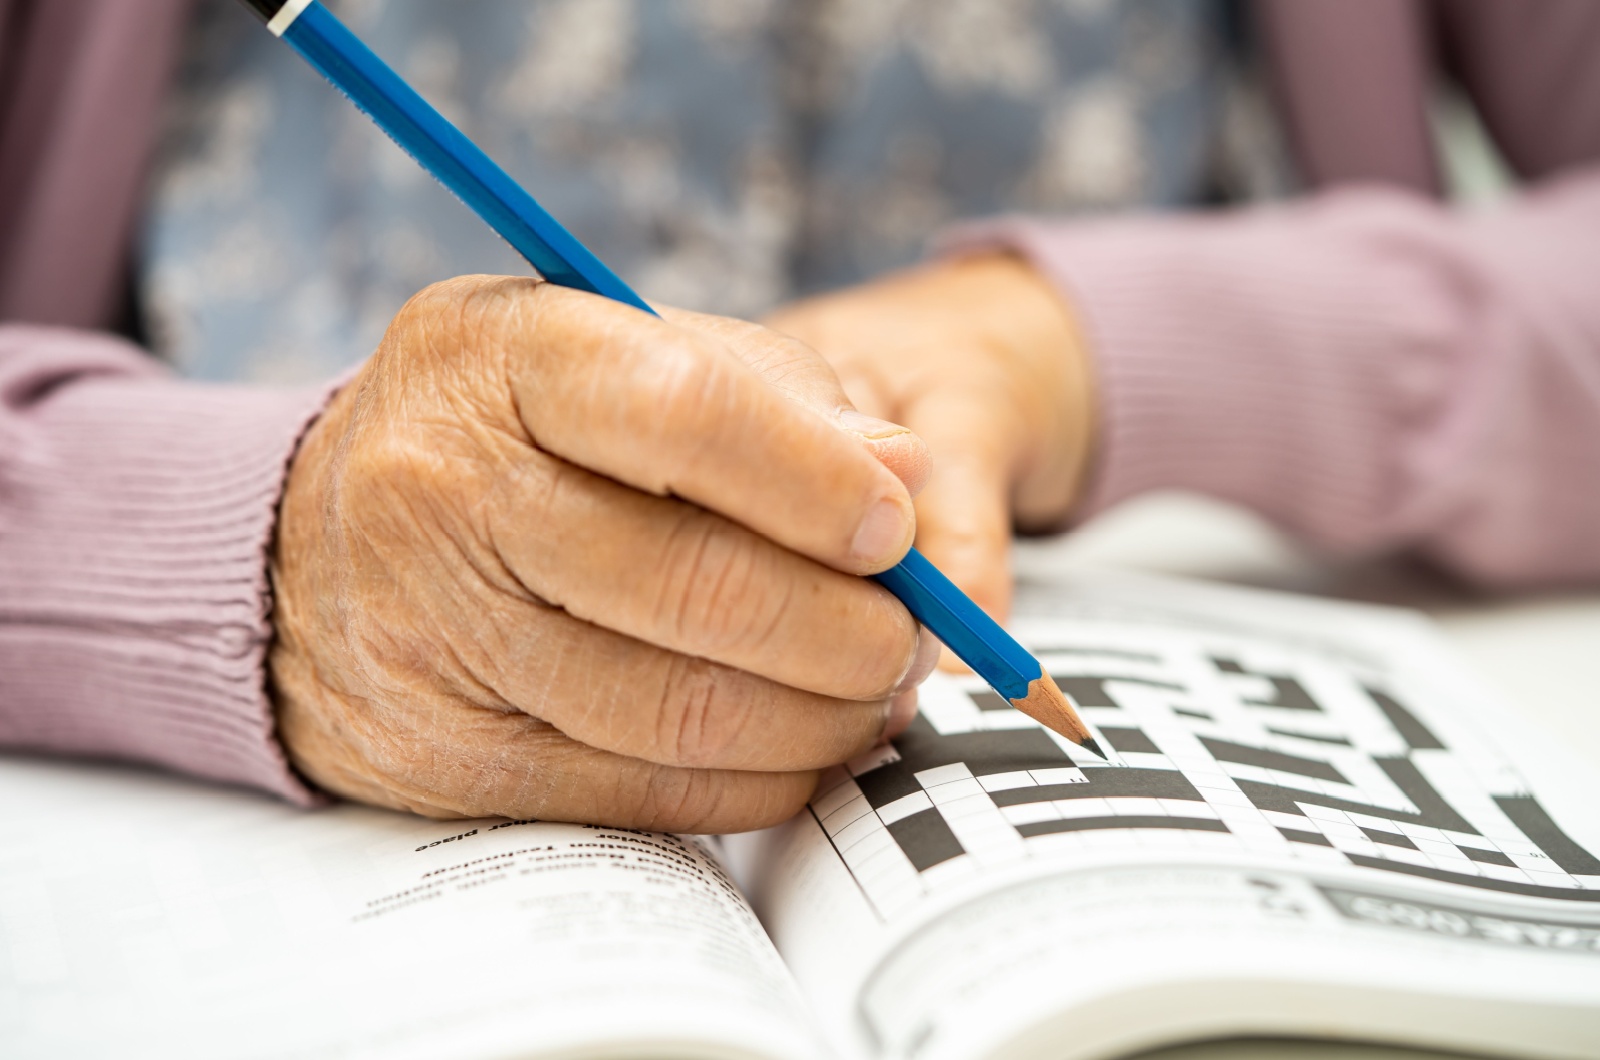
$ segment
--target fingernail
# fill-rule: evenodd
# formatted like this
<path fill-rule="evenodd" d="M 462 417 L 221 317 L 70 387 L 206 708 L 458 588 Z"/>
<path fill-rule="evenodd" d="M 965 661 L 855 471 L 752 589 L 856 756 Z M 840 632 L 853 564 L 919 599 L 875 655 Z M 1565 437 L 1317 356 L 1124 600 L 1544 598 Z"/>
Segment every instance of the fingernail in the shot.
<path fill-rule="evenodd" d="M 906 516 L 900 505 L 887 498 L 874 503 L 860 523 L 852 541 L 852 552 L 855 558 L 865 563 L 875 563 L 894 555 L 905 542 L 909 528 Z"/>
<path fill-rule="evenodd" d="M 853 409 L 845 408 L 838 411 L 839 422 L 845 429 L 869 439 L 883 438 L 902 433 L 909 433 L 909 428 L 865 414 Z"/>
<path fill-rule="evenodd" d="M 888 720 L 884 733 L 884 739 L 889 740 L 901 735 L 910 725 L 916 716 L 918 707 L 918 691 L 913 688 L 893 696 Z"/>
<path fill-rule="evenodd" d="M 943 645 L 924 627 L 919 626 L 917 644 L 907 669 L 901 680 L 891 694 L 897 694 L 916 688 L 928 677 L 937 665 Z"/>

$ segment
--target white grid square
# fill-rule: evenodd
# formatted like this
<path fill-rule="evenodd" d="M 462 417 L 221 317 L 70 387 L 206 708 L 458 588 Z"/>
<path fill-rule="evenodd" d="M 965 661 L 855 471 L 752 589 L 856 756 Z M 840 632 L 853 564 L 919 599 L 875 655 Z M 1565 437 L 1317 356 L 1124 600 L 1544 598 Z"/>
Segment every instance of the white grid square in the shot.
<path fill-rule="evenodd" d="M 922 874 L 924 885 L 930 887 L 936 887 L 947 884 L 953 881 L 968 878 L 976 874 L 979 865 L 968 855 L 964 854 L 924 870 Z"/>
<path fill-rule="evenodd" d="M 840 782 L 822 792 L 812 803 L 812 808 L 818 819 L 825 822 L 834 812 L 854 798 L 862 796 L 857 783 L 845 776 Z"/>
<path fill-rule="evenodd" d="M 1167 814 L 1173 816 L 1212 819 L 1218 819 L 1218 811 L 1207 803 L 1188 800 L 1170 799 L 1163 798 L 1156 800 L 1163 811 Z"/>
<path fill-rule="evenodd" d="M 1036 785 L 1036 779 L 1027 771 L 1014 771 L 1012 772 L 986 775 L 978 778 L 980 784 L 984 790 L 992 792 Z"/>
<path fill-rule="evenodd" d="M 1062 818 L 1076 819 L 1113 816 L 1110 800 L 1102 798 L 1058 800 L 1052 803 Z"/>
<path fill-rule="evenodd" d="M 968 767 L 963 761 L 942 766 L 923 770 L 915 774 L 917 781 L 925 788 L 930 788 L 947 783 L 964 779 L 971 780 L 973 776 Z"/>
<path fill-rule="evenodd" d="M 938 793 L 953 785 L 944 785 L 930 793 L 941 812 L 947 820 L 952 822 L 976 815 L 987 815 L 996 813 L 997 809 L 991 798 L 980 790 L 952 799 L 941 800 L 936 797 Z"/>
<path fill-rule="evenodd" d="M 1264 818 L 1270 823 L 1278 827 L 1294 829 L 1304 831 L 1317 831 L 1315 823 L 1303 816 L 1268 810 L 1262 812 Z"/>
<path fill-rule="evenodd" d="M 856 789 L 850 798 L 822 820 L 825 830 L 832 836 L 837 836 L 842 829 L 864 816 L 872 812 L 866 798 Z"/>
<path fill-rule="evenodd" d="M 857 818 L 834 833 L 833 838 L 840 850 L 845 851 L 874 834 L 883 834 L 883 824 L 875 814 L 869 812 Z"/>
<path fill-rule="evenodd" d="M 1024 825 L 1046 820 L 1061 820 L 1061 812 L 1051 803 L 1030 803 L 1003 807 L 1000 812 L 1011 825 Z"/>
<path fill-rule="evenodd" d="M 887 826 L 916 813 L 932 808 L 933 804 L 926 791 L 917 791 L 895 800 L 878 809 L 877 813 L 883 824 Z"/>
<path fill-rule="evenodd" d="M 1050 769 L 1039 769 L 1028 771 L 1034 780 L 1041 785 L 1084 783 L 1089 780 L 1080 768 L 1052 768 Z"/>
<path fill-rule="evenodd" d="M 1478 866 L 1482 875 L 1488 878 L 1511 882 L 1520 882 L 1527 883 L 1533 881 L 1519 868 L 1481 863 Z"/>

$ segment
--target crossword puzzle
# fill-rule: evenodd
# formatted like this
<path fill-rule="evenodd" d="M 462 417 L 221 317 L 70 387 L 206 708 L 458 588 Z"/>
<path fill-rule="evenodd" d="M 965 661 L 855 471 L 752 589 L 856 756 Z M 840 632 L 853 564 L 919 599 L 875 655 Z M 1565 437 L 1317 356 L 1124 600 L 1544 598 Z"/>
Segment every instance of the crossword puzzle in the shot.
<path fill-rule="evenodd" d="M 811 809 L 880 916 L 890 917 L 941 886 L 995 864 L 1097 848 L 1212 849 L 1379 869 L 1509 894 L 1600 903 L 1600 860 L 1562 832 L 1509 766 L 1485 746 L 1449 749 L 1381 676 L 1313 653 L 1247 640 L 1187 631 L 1098 628 L 1094 642 L 1031 644 L 1055 679 L 1126 764 L 1109 767 L 1016 711 L 976 679 L 932 681 L 924 689 L 921 715 L 895 743 L 826 775 Z"/>

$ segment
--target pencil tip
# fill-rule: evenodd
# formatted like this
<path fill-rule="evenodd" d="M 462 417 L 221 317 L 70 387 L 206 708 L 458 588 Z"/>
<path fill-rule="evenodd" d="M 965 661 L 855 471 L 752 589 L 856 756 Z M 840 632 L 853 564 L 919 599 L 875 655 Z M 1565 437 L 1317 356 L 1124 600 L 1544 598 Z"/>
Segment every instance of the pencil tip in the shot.
<path fill-rule="evenodd" d="M 1087 727 L 1079 716 L 1070 698 L 1063 693 L 1049 674 L 1045 672 L 1030 685 L 1028 696 L 1011 700 L 1015 707 L 1075 744 L 1088 747 L 1101 757 L 1106 758 L 1093 739 Z"/>

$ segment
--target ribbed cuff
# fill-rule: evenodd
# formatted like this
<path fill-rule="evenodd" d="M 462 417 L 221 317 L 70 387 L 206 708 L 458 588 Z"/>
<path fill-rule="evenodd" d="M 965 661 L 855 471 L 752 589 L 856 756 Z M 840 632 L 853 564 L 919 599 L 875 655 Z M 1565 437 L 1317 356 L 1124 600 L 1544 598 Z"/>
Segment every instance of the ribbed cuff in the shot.
<path fill-rule="evenodd" d="M 15 446 L 0 446 L 0 503 L 4 542 L 0 551 L 0 743 L 73 754 L 146 761 L 209 778 L 263 788 L 304 806 L 320 800 L 292 771 L 277 740 L 266 690 L 265 659 L 271 636 L 267 559 L 286 470 L 301 435 L 331 397 L 331 386 L 293 392 L 184 383 L 141 367 L 125 345 L 60 329 L 0 329 L 0 357 L 12 388 L 48 379 L 46 392 L 8 394 L 0 429 L 17 434 Z M 73 365 L 77 375 L 62 379 L 50 366 Z"/>

